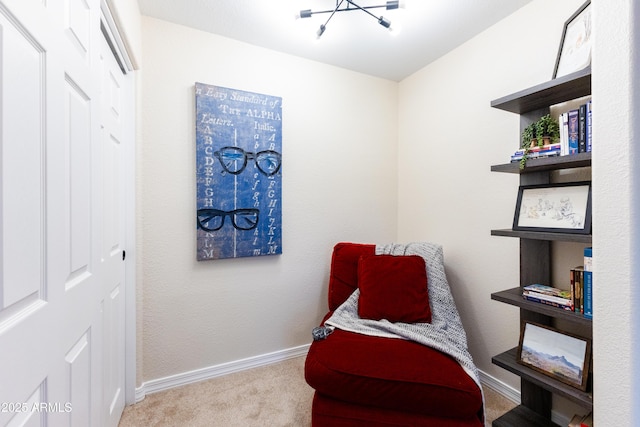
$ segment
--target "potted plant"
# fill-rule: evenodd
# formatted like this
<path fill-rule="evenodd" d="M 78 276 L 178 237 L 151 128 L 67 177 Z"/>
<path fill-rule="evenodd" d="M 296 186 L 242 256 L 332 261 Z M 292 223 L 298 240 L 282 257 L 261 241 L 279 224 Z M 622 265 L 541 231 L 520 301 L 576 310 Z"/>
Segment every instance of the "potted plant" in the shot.
<path fill-rule="evenodd" d="M 537 130 L 536 123 L 532 123 L 525 128 L 522 133 L 522 137 L 521 148 L 526 149 L 534 147 L 538 144 L 537 137 Z"/>
<path fill-rule="evenodd" d="M 560 136 L 560 130 L 558 121 L 554 119 L 548 114 L 539 119 L 535 124 L 536 132 L 538 138 L 542 138 L 543 145 L 548 145 L 557 142 Z"/>
<path fill-rule="evenodd" d="M 531 149 L 539 145 L 542 145 L 542 139 L 538 139 L 538 128 L 536 125 L 537 121 L 529 125 L 523 130 L 521 138 L 521 149 L 524 150 L 522 158 L 520 160 L 520 169 L 524 169 L 529 156 L 529 153 Z"/>

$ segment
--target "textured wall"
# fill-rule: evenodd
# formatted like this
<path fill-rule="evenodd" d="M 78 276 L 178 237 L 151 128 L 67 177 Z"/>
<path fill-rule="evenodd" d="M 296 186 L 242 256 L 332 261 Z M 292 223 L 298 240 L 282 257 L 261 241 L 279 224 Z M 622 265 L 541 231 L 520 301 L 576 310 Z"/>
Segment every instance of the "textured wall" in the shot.
<path fill-rule="evenodd" d="M 638 307 L 640 296 L 638 291 L 637 268 L 640 257 L 640 175 L 638 171 L 638 160 L 640 153 L 638 126 L 640 122 L 640 92 L 637 87 L 640 70 L 640 35 L 637 31 L 640 13 L 637 1 L 632 0 L 615 1 L 615 8 L 607 2 L 593 2 L 596 34 L 593 52 L 593 94 L 598 113 L 594 128 L 593 170 L 594 180 L 593 200 L 594 212 L 594 364 L 596 371 L 594 397 L 594 423 L 598 425 L 639 426 L 640 366 L 637 360 L 640 347 L 640 323 Z"/>
<path fill-rule="evenodd" d="M 395 239 L 397 172 L 397 84 L 267 50 L 147 17 L 143 21 L 143 68 L 141 110 L 142 147 L 138 164 L 141 176 L 139 226 L 141 232 L 139 268 L 142 283 L 137 284 L 143 300 L 143 320 L 138 338 L 143 344 L 144 382 L 310 343 L 310 332 L 326 310 L 326 287 L 331 250 L 337 241 L 389 242 Z M 194 82 L 204 83 L 283 97 L 283 255 L 196 262 L 194 92 Z"/>

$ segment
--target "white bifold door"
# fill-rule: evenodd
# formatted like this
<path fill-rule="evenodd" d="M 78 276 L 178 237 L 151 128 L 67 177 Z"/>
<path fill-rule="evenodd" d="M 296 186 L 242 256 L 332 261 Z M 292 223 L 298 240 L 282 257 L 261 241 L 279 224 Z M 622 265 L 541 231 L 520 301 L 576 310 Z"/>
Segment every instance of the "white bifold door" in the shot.
<path fill-rule="evenodd" d="M 124 157 L 122 129 L 123 75 L 101 31 L 100 0 L 0 0 L 0 382 L 0 426 L 116 426 L 124 406 L 125 281 L 124 242 Z"/>

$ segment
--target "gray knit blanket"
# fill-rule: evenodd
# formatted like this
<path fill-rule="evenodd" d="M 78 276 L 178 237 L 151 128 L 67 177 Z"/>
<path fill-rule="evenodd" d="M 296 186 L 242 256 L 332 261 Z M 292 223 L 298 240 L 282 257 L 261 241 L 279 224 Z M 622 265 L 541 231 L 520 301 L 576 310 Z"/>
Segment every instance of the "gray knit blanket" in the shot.
<path fill-rule="evenodd" d="M 445 273 L 442 247 L 436 244 L 421 242 L 416 243 L 380 245 L 376 245 L 376 254 L 407 255 L 418 255 L 424 258 L 427 272 L 429 297 L 432 315 L 432 323 L 405 323 L 399 322 L 393 323 L 383 319 L 381 321 L 362 319 L 358 316 L 358 309 L 359 289 L 355 290 L 351 296 L 341 305 L 325 323 L 325 325 L 352 332 L 373 336 L 411 340 L 438 350 L 453 357 L 482 390 L 477 369 L 468 350 L 466 334 L 450 290 Z"/>

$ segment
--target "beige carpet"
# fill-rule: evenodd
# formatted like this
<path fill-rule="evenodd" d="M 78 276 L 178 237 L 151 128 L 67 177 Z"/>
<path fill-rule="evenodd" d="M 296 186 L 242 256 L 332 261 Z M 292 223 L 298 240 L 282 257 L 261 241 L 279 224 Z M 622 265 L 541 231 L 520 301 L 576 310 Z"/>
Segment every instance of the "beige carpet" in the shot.
<path fill-rule="evenodd" d="M 310 413 L 313 391 L 304 380 L 304 357 L 299 357 L 272 365 L 253 369 L 149 395 L 141 402 L 125 408 L 119 427 L 150 427 L 154 426 L 189 427 L 212 426 L 237 427 L 260 427 L 267 426 L 290 427 L 307 427 L 311 425 L 311 417 Z M 491 389 L 485 387 L 487 426 L 491 426 L 491 421 L 516 405 Z"/>

